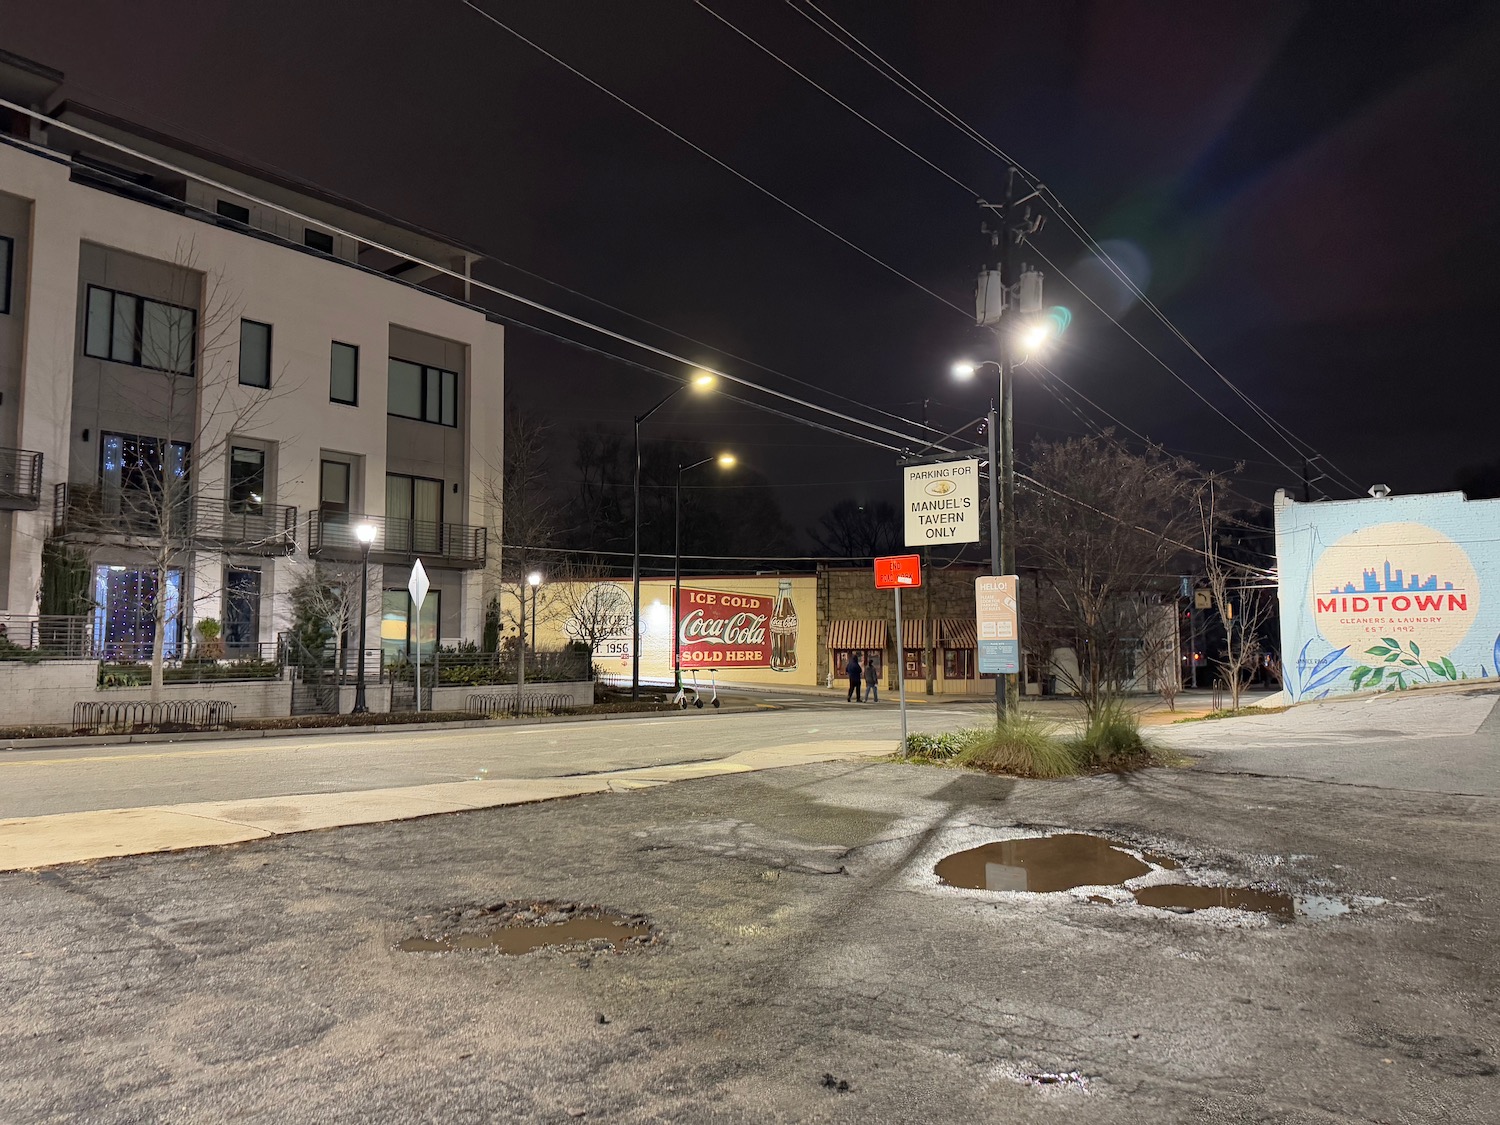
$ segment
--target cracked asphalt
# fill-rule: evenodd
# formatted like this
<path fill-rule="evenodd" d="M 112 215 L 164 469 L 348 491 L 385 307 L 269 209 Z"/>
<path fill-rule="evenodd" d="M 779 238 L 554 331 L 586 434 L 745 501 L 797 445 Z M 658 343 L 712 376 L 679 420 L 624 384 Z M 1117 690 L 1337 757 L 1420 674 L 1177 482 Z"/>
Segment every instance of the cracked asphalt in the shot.
<path fill-rule="evenodd" d="M 1494 1122 L 1500 1091 L 1494 797 L 1479 792 L 1452 748 L 1441 752 L 1451 790 L 1382 786 L 1378 775 L 1276 776 L 1269 760 L 1238 772 L 1223 749 L 1201 766 L 1064 782 L 1024 782 L 894 763 L 822 764 L 539 804 L 273 838 L 229 847 L 0 875 L 0 1122 L 257 1122 L 802 1122 Z M 1048 828 L 1090 831 L 1179 859 L 1183 878 L 1359 897 L 1353 914 L 1312 924 L 1218 911 L 1189 915 L 1090 902 L 1086 889 L 1051 896 L 960 890 L 939 885 L 931 866 L 951 850 Z M 557 898 L 648 914 L 665 940 L 640 951 L 405 954 L 393 946 L 459 905 Z M 1478 740 L 1474 770 L 1493 769 L 1479 709 L 1452 737 Z M 1198 737 L 1172 731 L 1174 746 L 1235 742 L 1228 722 Z M 1077 1071 L 1084 1081 L 1036 1086 L 1025 1075 Z M 1412 769 L 1411 745 L 1402 742 L 1399 771 Z"/>

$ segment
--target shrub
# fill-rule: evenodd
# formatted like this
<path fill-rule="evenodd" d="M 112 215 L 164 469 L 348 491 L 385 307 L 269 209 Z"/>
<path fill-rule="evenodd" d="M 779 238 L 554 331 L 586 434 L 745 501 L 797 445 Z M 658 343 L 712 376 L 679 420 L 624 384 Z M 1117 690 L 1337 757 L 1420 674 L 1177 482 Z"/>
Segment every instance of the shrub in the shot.
<path fill-rule="evenodd" d="M 1152 747 L 1141 733 L 1138 720 L 1121 701 L 1106 703 L 1090 721 L 1084 731 L 1072 741 L 1072 748 L 1080 765 L 1085 768 L 1112 769 L 1147 764 L 1153 759 Z"/>
<path fill-rule="evenodd" d="M 906 739 L 905 756 L 908 760 L 921 761 L 938 761 L 951 760 L 960 754 L 964 749 L 966 737 L 974 732 L 949 732 L 935 735 L 919 733 L 909 734 Z"/>
<path fill-rule="evenodd" d="M 1059 737 L 1057 726 L 1013 711 L 995 726 L 967 732 L 960 760 L 962 764 L 994 772 L 1029 778 L 1047 779 L 1077 775 L 1080 763 L 1073 747 Z"/>

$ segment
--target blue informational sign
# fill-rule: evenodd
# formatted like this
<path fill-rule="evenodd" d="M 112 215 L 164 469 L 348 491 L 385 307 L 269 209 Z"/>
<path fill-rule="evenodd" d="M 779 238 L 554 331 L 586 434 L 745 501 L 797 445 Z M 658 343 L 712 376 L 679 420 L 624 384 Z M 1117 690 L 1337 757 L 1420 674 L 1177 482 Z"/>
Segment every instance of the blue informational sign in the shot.
<path fill-rule="evenodd" d="M 980 640 L 978 652 L 979 670 L 980 674 L 1018 674 L 1020 670 L 1019 640 Z"/>
<path fill-rule="evenodd" d="M 1457 492 L 1360 500 L 1299 503 L 1279 495 L 1275 510 L 1285 691 L 1293 702 L 1344 693 L 1406 689 L 1418 685 L 1488 678 L 1500 674 L 1500 500 L 1467 501 Z"/>

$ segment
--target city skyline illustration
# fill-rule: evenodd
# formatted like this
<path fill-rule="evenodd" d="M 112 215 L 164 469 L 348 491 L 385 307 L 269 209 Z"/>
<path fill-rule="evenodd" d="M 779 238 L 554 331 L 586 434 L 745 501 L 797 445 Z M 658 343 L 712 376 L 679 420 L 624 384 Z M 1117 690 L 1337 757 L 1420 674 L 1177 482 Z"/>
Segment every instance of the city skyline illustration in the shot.
<path fill-rule="evenodd" d="M 1362 571 L 1362 584 L 1357 586 L 1351 581 L 1341 587 L 1333 587 L 1329 592 L 1333 594 L 1346 594 L 1392 592 L 1435 591 L 1439 589 L 1451 591 L 1455 589 L 1453 582 L 1443 582 L 1440 587 L 1437 574 L 1430 574 L 1424 579 L 1417 574 L 1405 577 L 1401 568 L 1392 572 L 1391 562 L 1387 558 L 1384 562 L 1384 581 L 1376 570 L 1369 569 Z"/>

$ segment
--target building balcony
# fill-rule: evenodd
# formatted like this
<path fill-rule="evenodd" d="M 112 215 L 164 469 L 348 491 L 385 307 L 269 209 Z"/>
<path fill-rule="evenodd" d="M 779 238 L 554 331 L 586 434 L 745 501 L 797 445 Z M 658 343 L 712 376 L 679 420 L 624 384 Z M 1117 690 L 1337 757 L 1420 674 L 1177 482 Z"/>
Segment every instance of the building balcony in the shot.
<path fill-rule="evenodd" d="M 318 512 L 309 515 L 308 551 L 309 557 L 334 561 L 358 562 L 363 549 L 354 529 L 366 522 L 375 528 L 375 537 L 370 547 L 370 561 L 390 565 L 410 564 L 420 557 L 428 565 L 462 569 L 478 569 L 486 562 L 487 534 L 485 527 L 329 512 Z"/>
<path fill-rule="evenodd" d="M 39 452 L 5 448 L 0 448 L 0 510 L 36 510 L 40 505 L 43 455 Z"/>
<path fill-rule="evenodd" d="M 123 491 L 107 497 L 98 487 L 60 484 L 54 488 L 53 535 L 74 543 L 121 543 L 147 545 L 161 541 L 164 526 L 167 537 L 185 546 L 266 557 L 292 554 L 296 551 L 297 507 L 262 503 L 237 510 L 225 500 L 186 497 L 166 513 L 152 494 Z"/>

